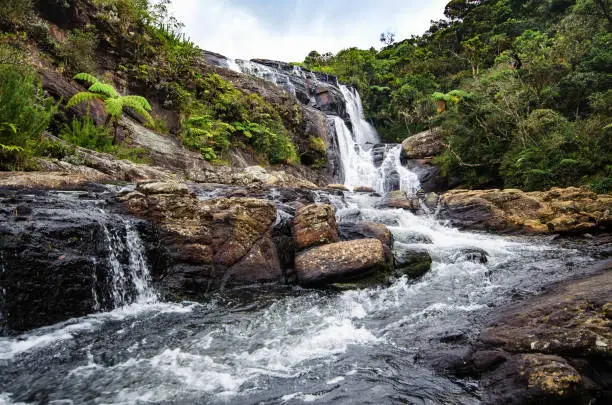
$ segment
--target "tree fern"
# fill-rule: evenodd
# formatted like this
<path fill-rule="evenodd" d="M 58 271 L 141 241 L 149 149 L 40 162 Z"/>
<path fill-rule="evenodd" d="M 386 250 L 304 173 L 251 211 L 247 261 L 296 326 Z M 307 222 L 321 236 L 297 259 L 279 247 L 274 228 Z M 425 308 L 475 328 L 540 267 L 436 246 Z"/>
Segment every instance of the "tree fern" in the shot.
<path fill-rule="evenodd" d="M 150 122 L 153 120 L 149 112 L 152 111 L 151 105 L 144 97 L 132 95 L 124 96 L 120 96 L 113 86 L 102 82 L 92 75 L 85 73 L 80 73 L 73 77 L 77 80 L 90 84 L 89 91 L 77 93 L 67 103 L 68 108 L 74 107 L 80 104 L 97 99 L 103 101 L 105 110 L 109 117 L 108 124 L 112 123 L 115 129 L 115 141 L 118 131 L 118 122 L 122 115 L 125 108 L 130 108 Z"/>

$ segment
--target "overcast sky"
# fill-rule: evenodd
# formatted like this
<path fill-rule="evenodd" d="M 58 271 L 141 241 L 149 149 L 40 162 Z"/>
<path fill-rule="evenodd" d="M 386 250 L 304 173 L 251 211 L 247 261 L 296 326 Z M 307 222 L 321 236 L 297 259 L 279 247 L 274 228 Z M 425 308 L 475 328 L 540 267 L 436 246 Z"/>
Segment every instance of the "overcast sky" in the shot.
<path fill-rule="evenodd" d="M 203 49 L 220 53 L 228 57 L 241 59 L 264 58 L 286 61 L 302 61 L 309 51 L 316 50 L 321 53 L 332 52 L 355 46 L 362 48 L 380 47 L 379 36 L 384 31 L 394 32 L 398 40 L 407 38 L 414 34 L 422 34 L 429 26 L 430 20 L 442 18 L 444 7 L 448 0 L 419 1 L 415 0 L 243 0 L 173 0 L 172 10 L 174 15 L 186 25 L 186 34 Z"/>

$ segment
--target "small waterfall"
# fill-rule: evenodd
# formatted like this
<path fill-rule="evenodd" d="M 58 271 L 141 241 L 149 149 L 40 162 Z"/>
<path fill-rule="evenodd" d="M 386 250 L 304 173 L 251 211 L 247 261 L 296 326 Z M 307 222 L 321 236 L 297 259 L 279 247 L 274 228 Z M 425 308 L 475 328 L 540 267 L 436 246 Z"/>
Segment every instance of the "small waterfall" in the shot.
<path fill-rule="evenodd" d="M 144 254 L 144 247 L 139 235 L 130 222 L 124 220 L 119 228 L 110 227 L 105 224 L 103 226 L 108 253 L 108 260 L 110 271 L 108 282 L 112 306 L 116 308 L 133 303 L 151 303 L 157 301 L 157 296 L 151 286 L 151 278 Z"/>
<path fill-rule="evenodd" d="M 362 102 L 359 94 L 355 89 L 350 89 L 344 85 L 340 85 L 340 89 L 345 99 L 348 113 L 350 117 L 356 142 L 363 148 L 368 151 L 376 144 L 380 143 L 380 139 L 376 131 L 372 125 L 366 121 Z"/>

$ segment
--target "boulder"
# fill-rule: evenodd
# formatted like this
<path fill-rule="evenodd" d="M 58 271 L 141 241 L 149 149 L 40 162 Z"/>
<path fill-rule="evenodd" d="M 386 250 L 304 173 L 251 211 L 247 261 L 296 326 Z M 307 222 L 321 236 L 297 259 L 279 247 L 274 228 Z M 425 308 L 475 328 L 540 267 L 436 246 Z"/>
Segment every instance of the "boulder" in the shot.
<path fill-rule="evenodd" d="M 399 277 L 405 275 L 413 278 L 420 277 L 430 270 L 432 262 L 432 259 L 427 250 L 411 247 L 396 242 L 394 250 L 395 272 Z"/>
<path fill-rule="evenodd" d="M 503 190 L 452 190 L 442 196 L 440 218 L 449 220 L 453 225 L 461 228 L 502 232 L 516 232 L 534 234 L 577 234 L 591 232 L 604 231 L 612 225 L 611 209 L 612 205 L 612 196 L 607 194 L 598 195 L 585 189 L 573 188 L 561 189 L 556 188 L 545 192 L 526 192 L 511 189 Z"/>
<path fill-rule="evenodd" d="M 155 191 L 177 191 L 173 193 L 146 194 L 139 192 L 133 192 L 121 198 L 127 208 L 136 216 L 151 221 L 158 231 L 159 242 L 164 249 L 165 267 L 164 286 L 172 295 L 187 296 L 200 294 L 209 290 L 229 285 L 238 285 L 256 282 L 282 281 L 283 276 L 271 231 L 278 215 L 275 206 L 267 201 L 251 198 L 221 198 L 199 201 L 195 194 L 186 194 L 184 187 L 171 183 L 154 187 Z"/>
<path fill-rule="evenodd" d="M 293 233 L 295 242 L 298 249 L 305 249 L 309 247 L 336 242 L 339 240 L 337 225 L 333 208 L 328 204 L 312 204 L 298 210 L 293 221 Z"/>
<path fill-rule="evenodd" d="M 354 192 L 365 193 L 375 193 L 376 191 L 371 187 L 363 186 L 359 186 L 354 189 Z"/>
<path fill-rule="evenodd" d="M 306 286 L 312 286 L 336 283 L 348 283 L 356 281 L 383 281 L 389 271 L 389 265 L 386 260 L 382 243 L 376 239 L 364 239 L 352 241 L 335 243 L 314 248 L 296 255 L 296 273 L 300 284 Z"/>
<path fill-rule="evenodd" d="M 423 159 L 434 157 L 439 155 L 445 150 L 445 146 L 443 136 L 439 129 L 432 129 L 412 136 L 403 141 L 402 146 L 402 159 L 406 160 Z"/>

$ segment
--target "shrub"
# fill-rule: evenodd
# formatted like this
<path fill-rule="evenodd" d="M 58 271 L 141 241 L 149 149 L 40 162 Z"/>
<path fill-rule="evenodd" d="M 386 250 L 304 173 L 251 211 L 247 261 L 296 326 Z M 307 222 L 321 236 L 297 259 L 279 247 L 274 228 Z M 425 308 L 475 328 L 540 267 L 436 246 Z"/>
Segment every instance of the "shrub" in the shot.
<path fill-rule="evenodd" d="M 85 148 L 103 152 L 109 152 L 113 143 L 113 138 L 109 133 L 108 128 L 98 126 L 89 118 L 75 119 L 68 125 L 64 125 L 59 136 L 69 143 Z"/>
<path fill-rule="evenodd" d="M 6 25 L 21 26 L 28 22 L 29 19 L 34 15 L 33 8 L 33 4 L 32 0 L 0 0 L 0 25 Z"/>
<path fill-rule="evenodd" d="M 25 148 L 28 140 L 40 137 L 43 131 L 47 128 L 52 117 L 56 110 L 55 102 L 50 98 L 44 96 L 40 83 L 36 75 L 32 70 L 11 65 L 0 65 L 0 143 L 6 145 L 13 145 Z"/>
<path fill-rule="evenodd" d="M 65 42 L 59 45 L 58 50 L 58 56 L 67 69 L 69 73 L 73 74 L 79 72 L 96 72 L 97 66 L 95 55 L 95 51 L 98 45 L 98 40 L 97 35 L 93 32 L 85 32 L 75 28 L 69 35 Z"/>

